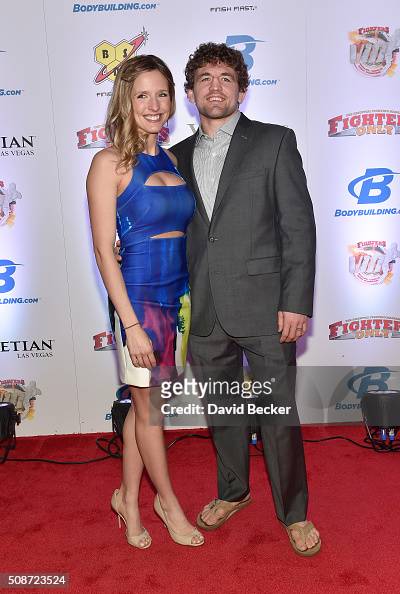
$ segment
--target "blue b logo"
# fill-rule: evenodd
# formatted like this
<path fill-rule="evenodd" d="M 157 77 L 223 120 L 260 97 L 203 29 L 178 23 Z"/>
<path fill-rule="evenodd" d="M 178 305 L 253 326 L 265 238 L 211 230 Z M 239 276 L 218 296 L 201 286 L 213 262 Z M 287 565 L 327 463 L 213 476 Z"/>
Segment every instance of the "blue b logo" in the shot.
<path fill-rule="evenodd" d="M 354 180 L 348 185 L 348 189 L 351 195 L 358 198 L 358 204 L 367 204 L 380 203 L 385 201 L 390 197 L 391 193 L 389 185 L 397 174 L 391 170 L 386 168 L 376 168 L 372 169 L 367 169 L 364 175 Z M 359 183 L 361 186 L 358 193 L 356 187 Z"/>
<path fill-rule="evenodd" d="M 251 55 L 255 48 L 257 42 L 264 42 L 261 40 L 257 40 L 252 37 L 248 35 L 231 35 L 226 37 L 226 45 L 230 47 L 243 44 L 245 49 L 240 49 L 245 63 L 249 71 L 253 67 L 254 61 Z"/>
<path fill-rule="evenodd" d="M 15 272 L 18 265 L 13 262 L 9 260 L 0 260 L 0 293 L 5 293 L 13 290 L 15 286 L 15 282 L 12 276 Z"/>
<path fill-rule="evenodd" d="M 385 391 L 389 389 L 387 382 L 390 378 L 391 372 L 387 367 L 366 367 L 363 372 L 354 376 L 349 380 L 348 385 L 349 389 L 357 395 L 357 398 L 361 398 L 367 391 L 374 390 L 381 390 Z"/>

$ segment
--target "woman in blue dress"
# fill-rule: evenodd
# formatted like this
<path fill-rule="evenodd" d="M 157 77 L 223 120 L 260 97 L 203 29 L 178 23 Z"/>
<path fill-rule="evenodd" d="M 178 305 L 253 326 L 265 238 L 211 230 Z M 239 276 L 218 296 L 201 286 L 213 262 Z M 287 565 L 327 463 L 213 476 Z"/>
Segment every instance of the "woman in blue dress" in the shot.
<path fill-rule="evenodd" d="M 195 199 L 176 169 L 175 157 L 157 144 L 158 133 L 175 111 L 174 81 L 165 62 L 154 56 L 144 55 L 127 60 L 120 68 L 115 81 L 107 115 L 106 132 L 111 145 L 94 156 L 88 176 L 87 186 L 94 250 L 97 264 L 115 311 L 114 320 L 121 381 L 131 386 L 132 405 L 125 421 L 123 433 L 123 474 L 120 488 L 114 491 L 110 505 L 125 524 L 128 543 L 139 548 L 149 548 L 152 539 L 141 523 L 138 502 L 139 487 L 144 465 L 157 492 L 153 507 L 166 526 L 173 540 L 182 545 L 197 546 L 204 544 L 204 538 L 186 518 L 171 485 L 168 470 L 162 423 L 155 420 L 158 410 L 152 405 L 154 388 L 176 371 L 176 360 L 182 363 L 189 327 L 189 295 L 186 259 L 186 228 L 195 210 Z M 117 230 L 120 241 L 122 261 L 119 268 L 113 250 Z"/>

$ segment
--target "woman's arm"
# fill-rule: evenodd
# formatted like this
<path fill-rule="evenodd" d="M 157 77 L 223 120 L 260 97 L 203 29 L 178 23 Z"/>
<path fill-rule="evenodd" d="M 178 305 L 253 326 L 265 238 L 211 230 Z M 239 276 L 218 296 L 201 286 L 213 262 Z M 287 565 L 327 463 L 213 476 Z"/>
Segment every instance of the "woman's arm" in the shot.
<path fill-rule="evenodd" d="M 87 190 L 94 251 L 97 264 L 105 286 L 124 328 L 136 324 L 138 320 L 130 302 L 122 275 L 114 254 L 114 248 L 116 232 L 116 201 L 120 176 L 116 172 L 117 157 L 111 149 L 106 149 L 96 154 L 92 162 L 87 179 Z M 153 367 L 155 362 L 150 339 L 139 324 L 126 331 L 128 348 L 134 365 L 136 356 L 139 367 Z"/>

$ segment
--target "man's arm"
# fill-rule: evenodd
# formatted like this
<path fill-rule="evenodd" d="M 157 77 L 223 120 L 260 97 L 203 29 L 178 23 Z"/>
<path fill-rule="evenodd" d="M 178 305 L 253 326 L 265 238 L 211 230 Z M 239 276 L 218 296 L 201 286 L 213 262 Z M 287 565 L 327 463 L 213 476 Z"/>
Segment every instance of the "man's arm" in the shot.
<path fill-rule="evenodd" d="M 314 215 L 301 158 L 298 151 L 294 132 L 288 128 L 282 139 L 275 167 L 275 192 L 277 212 L 277 218 L 280 233 L 282 261 L 281 270 L 281 291 L 279 307 L 278 324 L 282 333 L 281 342 L 294 340 L 305 332 L 307 317 L 312 317 L 315 267 L 315 250 L 316 244 Z"/>

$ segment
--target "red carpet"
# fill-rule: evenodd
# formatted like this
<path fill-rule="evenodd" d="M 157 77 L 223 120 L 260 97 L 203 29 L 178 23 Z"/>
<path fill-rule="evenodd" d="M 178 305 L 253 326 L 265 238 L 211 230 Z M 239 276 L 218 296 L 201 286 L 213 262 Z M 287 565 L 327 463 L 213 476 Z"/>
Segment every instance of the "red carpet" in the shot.
<path fill-rule="evenodd" d="M 70 586 L 64 589 L 18 589 L 17 592 L 54 592 L 113 594 L 137 593 L 200 594 L 238 593 L 261 594 L 273 592 L 300 594 L 332 593 L 363 594 L 378 591 L 393 591 L 398 580 L 400 543 L 399 524 L 400 459 L 398 454 L 376 454 L 341 441 L 305 445 L 310 491 L 309 516 L 321 531 L 323 542 L 322 552 L 310 560 L 295 555 L 282 528 L 276 520 L 262 457 L 252 457 L 251 482 L 254 503 L 238 514 L 216 532 L 205 534 L 207 541 L 203 547 L 193 549 L 176 545 L 152 510 L 153 492 L 147 480 L 142 481 L 142 521 L 153 537 L 153 546 L 145 551 L 137 550 L 127 544 L 109 505 L 110 493 L 119 485 L 120 461 L 114 459 L 82 466 L 59 466 L 41 463 L 8 462 L 0 467 L 2 499 L 2 519 L 1 572 L 30 573 L 70 573 Z M 215 496 L 215 462 L 211 444 L 208 440 L 190 439 L 176 444 L 169 452 L 172 477 L 183 506 L 192 520 L 203 505 Z M 95 446 L 95 435 L 19 438 L 13 457 L 35 457 L 74 460 L 91 458 L 103 455 Z M 364 436 L 362 427 L 309 427 L 304 429 L 304 437 L 317 438 L 340 433 L 359 441 Z M 177 433 L 168 431 L 166 439 L 170 442 Z"/>

